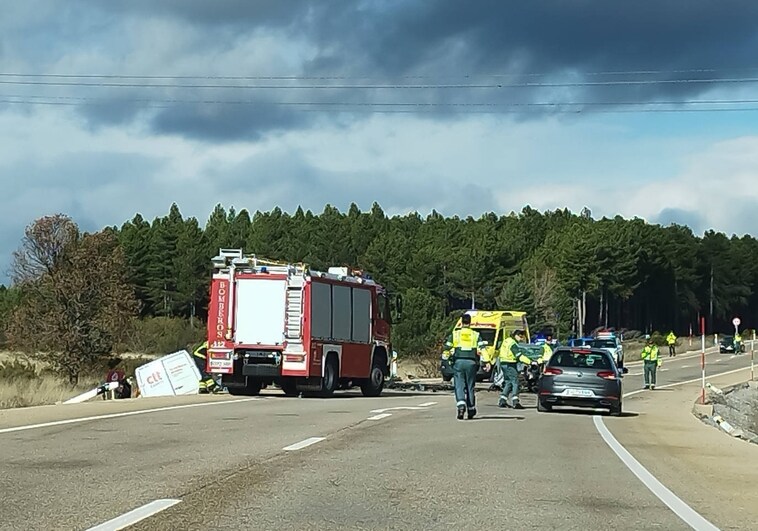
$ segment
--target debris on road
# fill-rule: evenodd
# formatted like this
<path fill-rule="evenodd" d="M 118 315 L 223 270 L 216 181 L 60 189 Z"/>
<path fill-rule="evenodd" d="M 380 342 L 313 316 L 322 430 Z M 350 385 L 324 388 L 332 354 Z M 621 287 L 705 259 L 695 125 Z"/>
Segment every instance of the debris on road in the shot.
<path fill-rule="evenodd" d="M 116 390 L 119 386 L 119 382 L 108 382 L 97 387 L 91 390 L 86 392 L 67 400 L 62 402 L 62 404 L 73 404 L 80 403 L 85 401 L 96 397 L 109 391 Z"/>
<path fill-rule="evenodd" d="M 438 379 L 412 379 L 408 381 L 401 381 L 403 380 L 393 378 L 389 380 L 385 386 L 386 389 L 405 391 L 416 391 L 420 392 L 427 391 L 435 392 L 440 391 L 453 391 L 454 387 L 452 383 L 443 382 Z"/>
<path fill-rule="evenodd" d="M 139 394 L 143 397 L 172 396 L 198 394 L 201 375 L 187 350 L 182 350 L 160 358 L 137 368 L 135 374 L 139 389 Z"/>

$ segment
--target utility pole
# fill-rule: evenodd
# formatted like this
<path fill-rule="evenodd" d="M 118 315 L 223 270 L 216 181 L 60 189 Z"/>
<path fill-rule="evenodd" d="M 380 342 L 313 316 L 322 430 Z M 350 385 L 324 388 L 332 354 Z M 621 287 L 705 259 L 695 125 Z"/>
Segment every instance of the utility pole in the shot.
<path fill-rule="evenodd" d="M 713 303 L 714 293 L 713 286 L 714 278 L 713 265 L 711 264 L 710 278 L 710 282 L 709 309 L 709 324 L 713 324 Z"/>

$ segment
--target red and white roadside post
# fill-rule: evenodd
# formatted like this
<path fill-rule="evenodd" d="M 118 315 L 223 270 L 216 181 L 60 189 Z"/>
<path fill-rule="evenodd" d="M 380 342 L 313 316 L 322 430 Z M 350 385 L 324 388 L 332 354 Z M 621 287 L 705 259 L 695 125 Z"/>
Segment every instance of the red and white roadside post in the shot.
<path fill-rule="evenodd" d="M 705 404 L 706 375 L 705 366 L 705 349 L 706 351 L 705 342 L 705 318 L 701 316 L 701 369 L 702 373 L 701 392 L 701 404 Z"/>

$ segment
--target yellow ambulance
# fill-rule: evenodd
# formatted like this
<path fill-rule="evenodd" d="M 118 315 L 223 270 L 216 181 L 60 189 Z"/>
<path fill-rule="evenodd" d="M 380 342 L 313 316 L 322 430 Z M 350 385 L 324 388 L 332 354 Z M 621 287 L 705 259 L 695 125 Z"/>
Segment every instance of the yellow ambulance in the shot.
<path fill-rule="evenodd" d="M 471 328 L 479 332 L 481 340 L 488 342 L 482 354 L 482 362 L 477 377 L 478 381 L 490 378 L 491 371 L 484 371 L 484 364 L 493 362 L 501 343 L 513 330 L 520 329 L 525 331 L 525 339 L 527 343 L 531 341 L 526 312 L 511 310 L 469 310 L 465 312 L 471 316 Z M 447 360 L 442 359 L 441 370 L 444 381 L 450 381 L 453 376 L 453 371 Z M 461 322 L 460 317 L 453 329 L 460 328 Z"/>

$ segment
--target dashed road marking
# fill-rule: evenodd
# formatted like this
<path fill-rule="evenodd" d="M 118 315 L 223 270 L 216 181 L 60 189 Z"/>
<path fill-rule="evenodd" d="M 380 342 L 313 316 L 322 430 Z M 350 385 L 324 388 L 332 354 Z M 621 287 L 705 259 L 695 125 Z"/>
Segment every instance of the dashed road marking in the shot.
<path fill-rule="evenodd" d="M 14 427 L 0 429 L 0 434 L 43 428 L 91 421 L 125 417 L 144 414 L 198 407 L 237 403 L 263 399 L 256 397 L 242 399 L 179 405 L 140 410 L 76 418 Z"/>
<path fill-rule="evenodd" d="M 124 529 L 158 513 L 181 502 L 181 500 L 173 499 L 160 499 L 149 503 L 106 522 L 98 525 L 87 530 L 88 531 L 115 531 Z"/>
<path fill-rule="evenodd" d="M 367 420 L 380 420 L 391 416 L 391 414 L 389 413 L 382 413 L 367 418 Z"/>
<path fill-rule="evenodd" d="M 302 449 L 319 442 L 324 440 L 326 437 L 311 437 L 309 438 L 294 444 L 287 446 L 282 449 L 285 451 L 294 451 Z"/>
<path fill-rule="evenodd" d="M 402 410 L 422 410 L 433 405 L 437 405 L 437 402 L 429 402 L 416 406 L 401 406 L 385 408 L 372 410 L 369 412 L 377 414 L 382 413 L 389 411 Z"/>

